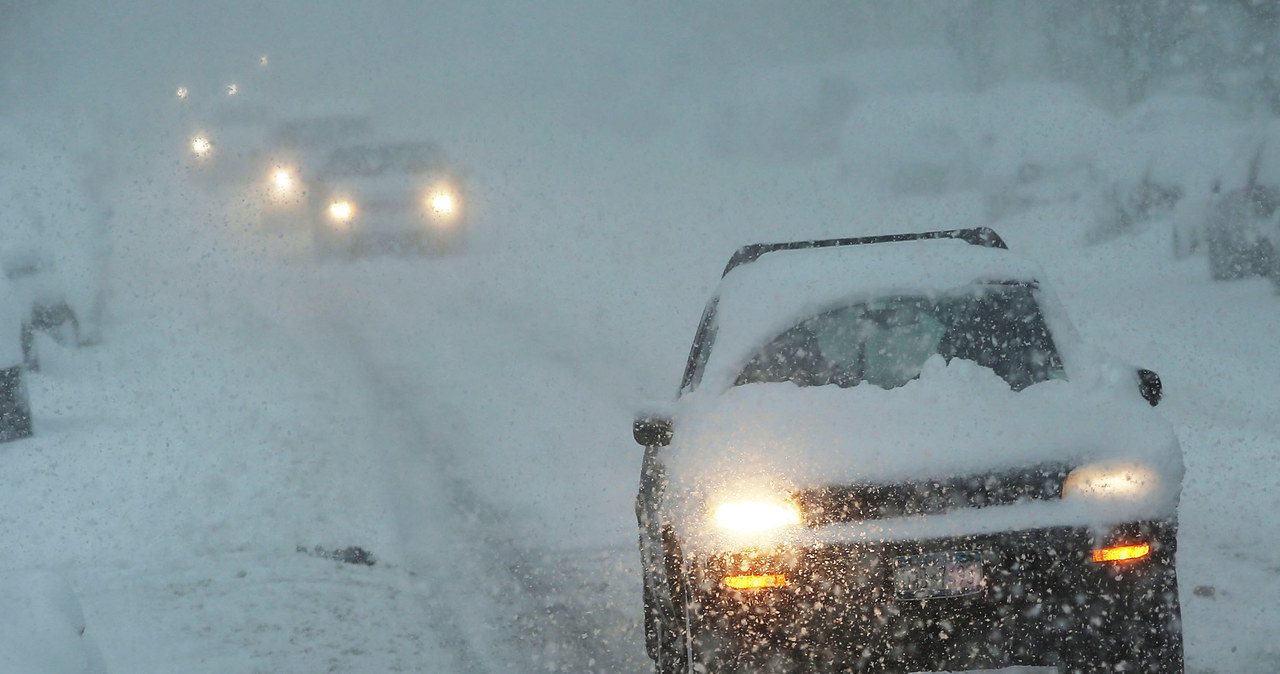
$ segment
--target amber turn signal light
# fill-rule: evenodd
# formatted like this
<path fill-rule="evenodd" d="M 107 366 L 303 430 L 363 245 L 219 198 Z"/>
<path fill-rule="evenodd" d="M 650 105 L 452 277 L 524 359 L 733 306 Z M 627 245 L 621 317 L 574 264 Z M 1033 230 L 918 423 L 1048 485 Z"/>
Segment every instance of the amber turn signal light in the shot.
<path fill-rule="evenodd" d="M 1094 550 L 1092 556 L 1093 562 L 1110 562 L 1131 560 L 1138 559 L 1145 557 L 1150 553 L 1151 548 L 1149 544 L 1143 543 L 1144 544 L 1119 546 Z"/>
<path fill-rule="evenodd" d="M 742 575 L 728 576 L 724 578 L 724 584 L 733 589 L 743 590 L 746 589 L 757 589 L 783 587 L 788 584 L 787 577 L 783 574 L 772 574 L 770 575 Z"/>

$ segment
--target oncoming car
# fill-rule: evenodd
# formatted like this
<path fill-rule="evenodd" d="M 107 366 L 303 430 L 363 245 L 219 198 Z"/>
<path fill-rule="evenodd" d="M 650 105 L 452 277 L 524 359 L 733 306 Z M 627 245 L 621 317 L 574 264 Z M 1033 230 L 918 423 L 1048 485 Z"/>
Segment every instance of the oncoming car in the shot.
<path fill-rule="evenodd" d="M 189 130 L 183 141 L 184 166 L 191 177 L 211 190 L 230 190 L 235 197 L 254 180 L 260 152 L 273 119 L 272 108 L 263 100 L 244 93 L 232 93 L 235 89 L 229 88 L 222 93 L 201 101 L 207 104 L 199 110 L 191 113 L 194 118 L 186 123 Z"/>
<path fill-rule="evenodd" d="M 317 173 L 309 194 L 314 240 L 320 253 L 328 255 L 355 255 L 374 252 L 444 254 L 459 249 L 465 240 L 467 221 L 467 205 L 458 172 L 438 146 L 428 142 L 395 142 L 347 146 L 334 150 Z"/>
<path fill-rule="evenodd" d="M 280 109 L 267 134 L 261 161 L 257 165 L 258 176 L 250 198 L 258 207 L 258 221 L 269 230 L 285 231 L 297 227 L 304 217 L 309 186 L 316 169 L 335 148 L 358 142 L 373 133 L 372 112 L 358 101 L 315 101 Z"/>
<path fill-rule="evenodd" d="M 1009 252 L 994 231 L 981 229 L 746 246 L 733 257 L 699 324 L 676 402 L 665 412 L 638 415 L 632 431 L 645 452 L 637 503 L 644 591 L 646 646 L 660 673 L 757 671 L 909 672 L 1017 669 L 1040 672 L 1182 672 L 1182 642 L 1175 558 L 1182 467 L 1180 447 L 1169 425 L 1153 409 L 1162 394 L 1159 377 L 1101 354 L 1080 342 L 1035 265 Z"/>

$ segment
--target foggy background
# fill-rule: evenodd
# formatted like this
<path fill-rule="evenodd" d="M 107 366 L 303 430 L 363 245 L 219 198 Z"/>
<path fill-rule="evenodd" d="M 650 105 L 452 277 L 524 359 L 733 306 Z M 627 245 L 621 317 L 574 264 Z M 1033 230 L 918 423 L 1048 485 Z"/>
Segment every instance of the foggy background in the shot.
<path fill-rule="evenodd" d="M 635 409 L 672 397 L 699 313 L 731 251 L 748 242 L 990 225 L 1047 269 L 1086 338 L 1164 376 L 1168 397 L 1160 409 L 1175 425 L 1187 455 L 1180 562 L 1189 672 L 1272 671 L 1280 667 L 1276 474 L 1275 293 L 1265 280 L 1212 284 L 1200 256 L 1175 260 L 1169 238 L 1236 152 L 1231 135 L 1280 113 L 1280 3 L 1257 0 L 595 3 L 591 2 L 97 2 L 0 0 L 0 228 L 20 221 L 54 248 L 74 290 L 99 299 L 100 346 L 48 353 L 49 367 L 31 382 L 37 437 L 0 449 L 10 477 L 0 503 L 11 568 L 55 568 L 70 577 L 111 671 L 646 671 L 632 501 L 641 457 L 628 431 Z M 475 214 L 468 253 L 448 260 L 380 258 L 325 265 L 288 234 L 265 233 L 237 202 L 184 181 L 182 162 L 199 109 L 231 85 L 269 108 L 336 99 L 370 106 L 379 136 L 439 141 L 466 172 Z M 1180 187 L 1184 208 L 1136 222 L 1102 206 L 1147 177 Z M 381 560 L 372 570 L 326 563 L 296 550 L 363 545 Z M 1042 204 L 1009 205 L 1006 193 L 1027 164 L 1044 171 Z"/>

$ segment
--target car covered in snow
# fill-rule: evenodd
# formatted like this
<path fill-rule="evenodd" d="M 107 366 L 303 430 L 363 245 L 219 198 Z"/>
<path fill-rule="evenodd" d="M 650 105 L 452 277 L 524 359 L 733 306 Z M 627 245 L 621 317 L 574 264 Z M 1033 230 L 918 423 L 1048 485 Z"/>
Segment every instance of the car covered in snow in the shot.
<path fill-rule="evenodd" d="M 30 405 L 26 383 L 26 364 L 24 360 L 24 343 L 28 328 L 26 321 L 28 306 L 21 295 L 7 279 L 0 278 L 0 442 L 6 442 L 31 436 L 33 431 Z"/>
<path fill-rule="evenodd" d="M 1128 366 L 1080 342 L 1036 265 L 1008 251 L 995 231 L 984 229 L 751 245 L 735 253 L 697 328 L 676 401 L 669 408 L 637 416 L 632 433 L 645 450 L 637 500 L 647 648 L 660 673 L 764 671 L 953 671 L 1023 667 L 1046 672 L 1182 672 L 1182 642 L 1176 568 L 1177 512 L 1183 472 L 1180 446 L 1168 423 L 1153 410 L 1162 393 L 1156 374 Z"/>
<path fill-rule="evenodd" d="M 1217 192 L 1209 207 L 1205 220 L 1204 235 L 1211 277 L 1216 280 L 1229 280 L 1261 275 L 1270 276 L 1275 263 L 1277 239 L 1277 217 L 1280 213 L 1280 185 L 1251 184 L 1225 193 Z"/>
<path fill-rule="evenodd" d="M 423 141 L 398 141 L 350 145 L 335 149 L 319 169 L 308 192 L 314 241 L 321 255 L 353 256 L 368 253 L 444 254 L 458 250 L 464 244 L 469 217 L 460 171 L 437 144 Z"/>
<path fill-rule="evenodd" d="M 1098 212 L 1100 230 L 1118 233 L 1147 222 L 1167 222 L 1171 229 L 1172 252 L 1175 259 L 1183 259 L 1200 250 L 1206 210 L 1212 197 L 1211 186 L 1230 162 L 1235 148 L 1239 145 L 1243 122 L 1238 111 L 1221 102 L 1202 96 L 1165 94 L 1151 96 L 1129 108 L 1118 121 L 1120 135 L 1100 151 L 1099 168 L 1108 181 Z"/>
<path fill-rule="evenodd" d="M 1277 276 L 1273 273 L 1280 244 L 1280 145 L 1280 127 L 1267 132 L 1252 134 L 1222 177 L 1214 180 L 1211 199 L 1205 215 L 1203 237 L 1212 278 L 1219 280 L 1237 279 L 1258 275 Z"/>
<path fill-rule="evenodd" d="M 58 343 L 71 347 L 80 346 L 82 338 L 77 313 L 72 307 L 51 254 L 39 245 L 11 242 L 0 244 L 0 270 L 16 292 L 20 302 L 25 309 L 21 341 L 24 361 L 28 369 L 37 369 L 39 364 L 35 336 L 37 332 L 48 333 Z"/>

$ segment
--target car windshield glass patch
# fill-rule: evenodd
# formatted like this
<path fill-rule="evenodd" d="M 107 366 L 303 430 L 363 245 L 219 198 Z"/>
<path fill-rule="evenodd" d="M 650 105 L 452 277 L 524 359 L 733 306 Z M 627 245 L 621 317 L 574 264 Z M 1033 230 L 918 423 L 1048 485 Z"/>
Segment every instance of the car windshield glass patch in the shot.
<path fill-rule="evenodd" d="M 867 383 L 887 389 L 901 386 L 918 377 L 925 362 L 934 355 L 967 360 L 992 369 L 1016 391 L 1052 378 L 1063 378 L 1062 363 L 1030 288 L 1019 285 L 984 286 L 938 297 L 900 296 L 846 306 L 818 314 L 778 335 L 749 360 L 734 384 L 790 382 L 803 386 L 836 385 L 846 387 Z"/>

